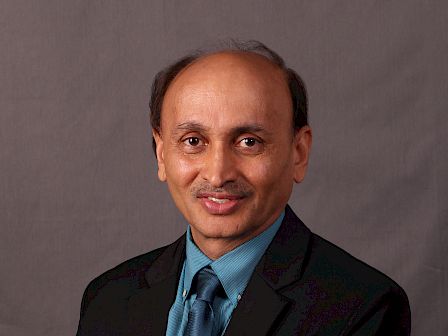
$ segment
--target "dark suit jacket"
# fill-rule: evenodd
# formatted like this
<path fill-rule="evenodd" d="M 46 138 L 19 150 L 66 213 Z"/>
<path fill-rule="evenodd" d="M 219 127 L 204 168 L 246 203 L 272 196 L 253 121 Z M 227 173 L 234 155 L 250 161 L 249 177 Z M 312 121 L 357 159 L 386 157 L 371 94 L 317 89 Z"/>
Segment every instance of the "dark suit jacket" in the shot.
<path fill-rule="evenodd" d="M 225 335 L 409 335 L 410 331 L 410 312 L 408 300 L 403 290 L 389 278 L 320 237 L 312 233 L 296 216 L 288 206 L 284 219 L 277 233 L 257 266 L 239 303 L 234 311 Z M 174 301 L 179 278 L 185 256 L 185 234 L 174 243 L 127 261 L 98 277 L 89 284 L 83 296 L 77 336 L 127 335 L 132 336 L 155 335 L 165 335 L 169 310 Z"/>

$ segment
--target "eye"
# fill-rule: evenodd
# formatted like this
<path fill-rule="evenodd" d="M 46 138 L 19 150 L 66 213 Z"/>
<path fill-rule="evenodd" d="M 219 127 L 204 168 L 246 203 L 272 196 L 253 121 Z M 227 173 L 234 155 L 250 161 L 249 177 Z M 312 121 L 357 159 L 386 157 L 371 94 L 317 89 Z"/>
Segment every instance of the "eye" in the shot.
<path fill-rule="evenodd" d="M 182 139 L 180 143 L 182 151 L 186 153 L 193 154 L 201 152 L 204 150 L 206 144 L 203 138 L 198 136 L 187 136 Z"/>
<path fill-rule="evenodd" d="M 187 145 L 195 147 L 199 145 L 200 145 L 201 141 L 198 137 L 189 137 L 183 140 L 183 142 Z"/>
<path fill-rule="evenodd" d="M 241 153 L 252 154 L 259 154 L 263 152 L 264 150 L 264 145 L 263 141 L 255 137 L 244 137 L 237 141 L 236 147 L 239 149 Z"/>
<path fill-rule="evenodd" d="M 240 145 L 243 147 L 252 147 L 256 145 L 260 142 L 256 139 L 251 137 L 246 137 L 248 138 L 245 138 L 240 141 Z"/>

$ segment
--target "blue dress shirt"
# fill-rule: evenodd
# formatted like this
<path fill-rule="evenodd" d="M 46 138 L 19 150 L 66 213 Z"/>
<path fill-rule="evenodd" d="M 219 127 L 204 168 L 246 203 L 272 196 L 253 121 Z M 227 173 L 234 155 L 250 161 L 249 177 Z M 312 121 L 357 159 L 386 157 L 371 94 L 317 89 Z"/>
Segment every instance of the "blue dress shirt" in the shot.
<path fill-rule="evenodd" d="M 284 211 L 279 218 L 267 229 L 260 234 L 217 259 L 213 261 L 204 254 L 194 243 L 191 236 L 190 227 L 187 228 L 186 251 L 186 257 L 180 277 L 175 300 L 169 312 L 166 336 L 183 336 L 187 324 L 189 311 L 195 300 L 196 296 L 195 292 L 190 292 L 192 281 L 197 272 L 204 267 L 209 266 L 214 270 L 224 289 L 225 295 L 221 296 L 216 296 L 213 304 L 214 320 L 213 335 L 215 336 L 223 334 L 230 320 L 233 311 L 241 297 L 257 264 L 275 235 L 279 228 L 284 216 Z"/>

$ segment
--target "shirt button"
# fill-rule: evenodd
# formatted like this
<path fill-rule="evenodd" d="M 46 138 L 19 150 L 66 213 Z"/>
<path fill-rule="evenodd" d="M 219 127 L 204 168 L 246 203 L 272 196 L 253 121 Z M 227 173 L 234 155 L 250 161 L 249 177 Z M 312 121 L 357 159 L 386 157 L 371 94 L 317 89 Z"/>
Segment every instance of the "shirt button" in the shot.
<path fill-rule="evenodd" d="M 241 300 L 241 296 L 242 295 L 238 294 L 237 299 L 239 302 Z"/>
<path fill-rule="evenodd" d="M 185 289 L 184 289 L 182 295 L 184 298 L 187 294 L 187 290 Z"/>

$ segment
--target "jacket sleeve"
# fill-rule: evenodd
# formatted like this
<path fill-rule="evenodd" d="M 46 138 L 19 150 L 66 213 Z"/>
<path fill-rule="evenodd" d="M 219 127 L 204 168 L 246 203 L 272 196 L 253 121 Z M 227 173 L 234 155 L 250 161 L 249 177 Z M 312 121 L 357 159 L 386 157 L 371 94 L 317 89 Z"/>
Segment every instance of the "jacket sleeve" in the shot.
<path fill-rule="evenodd" d="M 93 295 L 92 284 L 93 283 L 89 284 L 85 290 L 82 298 L 80 312 L 80 316 L 78 325 L 77 336 L 87 336 L 88 334 L 86 330 L 87 328 L 85 327 L 86 321 L 86 312 L 92 297 Z"/>
<path fill-rule="evenodd" d="M 121 327 L 123 326 L 125 315 L 123 310 L 126 306 L 120 298 L 118 292 L 109 284 L 105 285 L 104 279 L 94 279 L 87 287 L 83 295 L 80 312 L 80 317 L 76 336 L 110 336 L 118 334 Z"/>
<path fill-rule="evenodd" d="M 362 336 L 373 335 L 402 336 L 409 336 L 411 329 L 411 314 L 408 299 L 404 291 L 400 288 L 393 288 L 390 292 L 358 310 L 353 316 L 348 326 L 347 331 L 344 335 Z"/>

